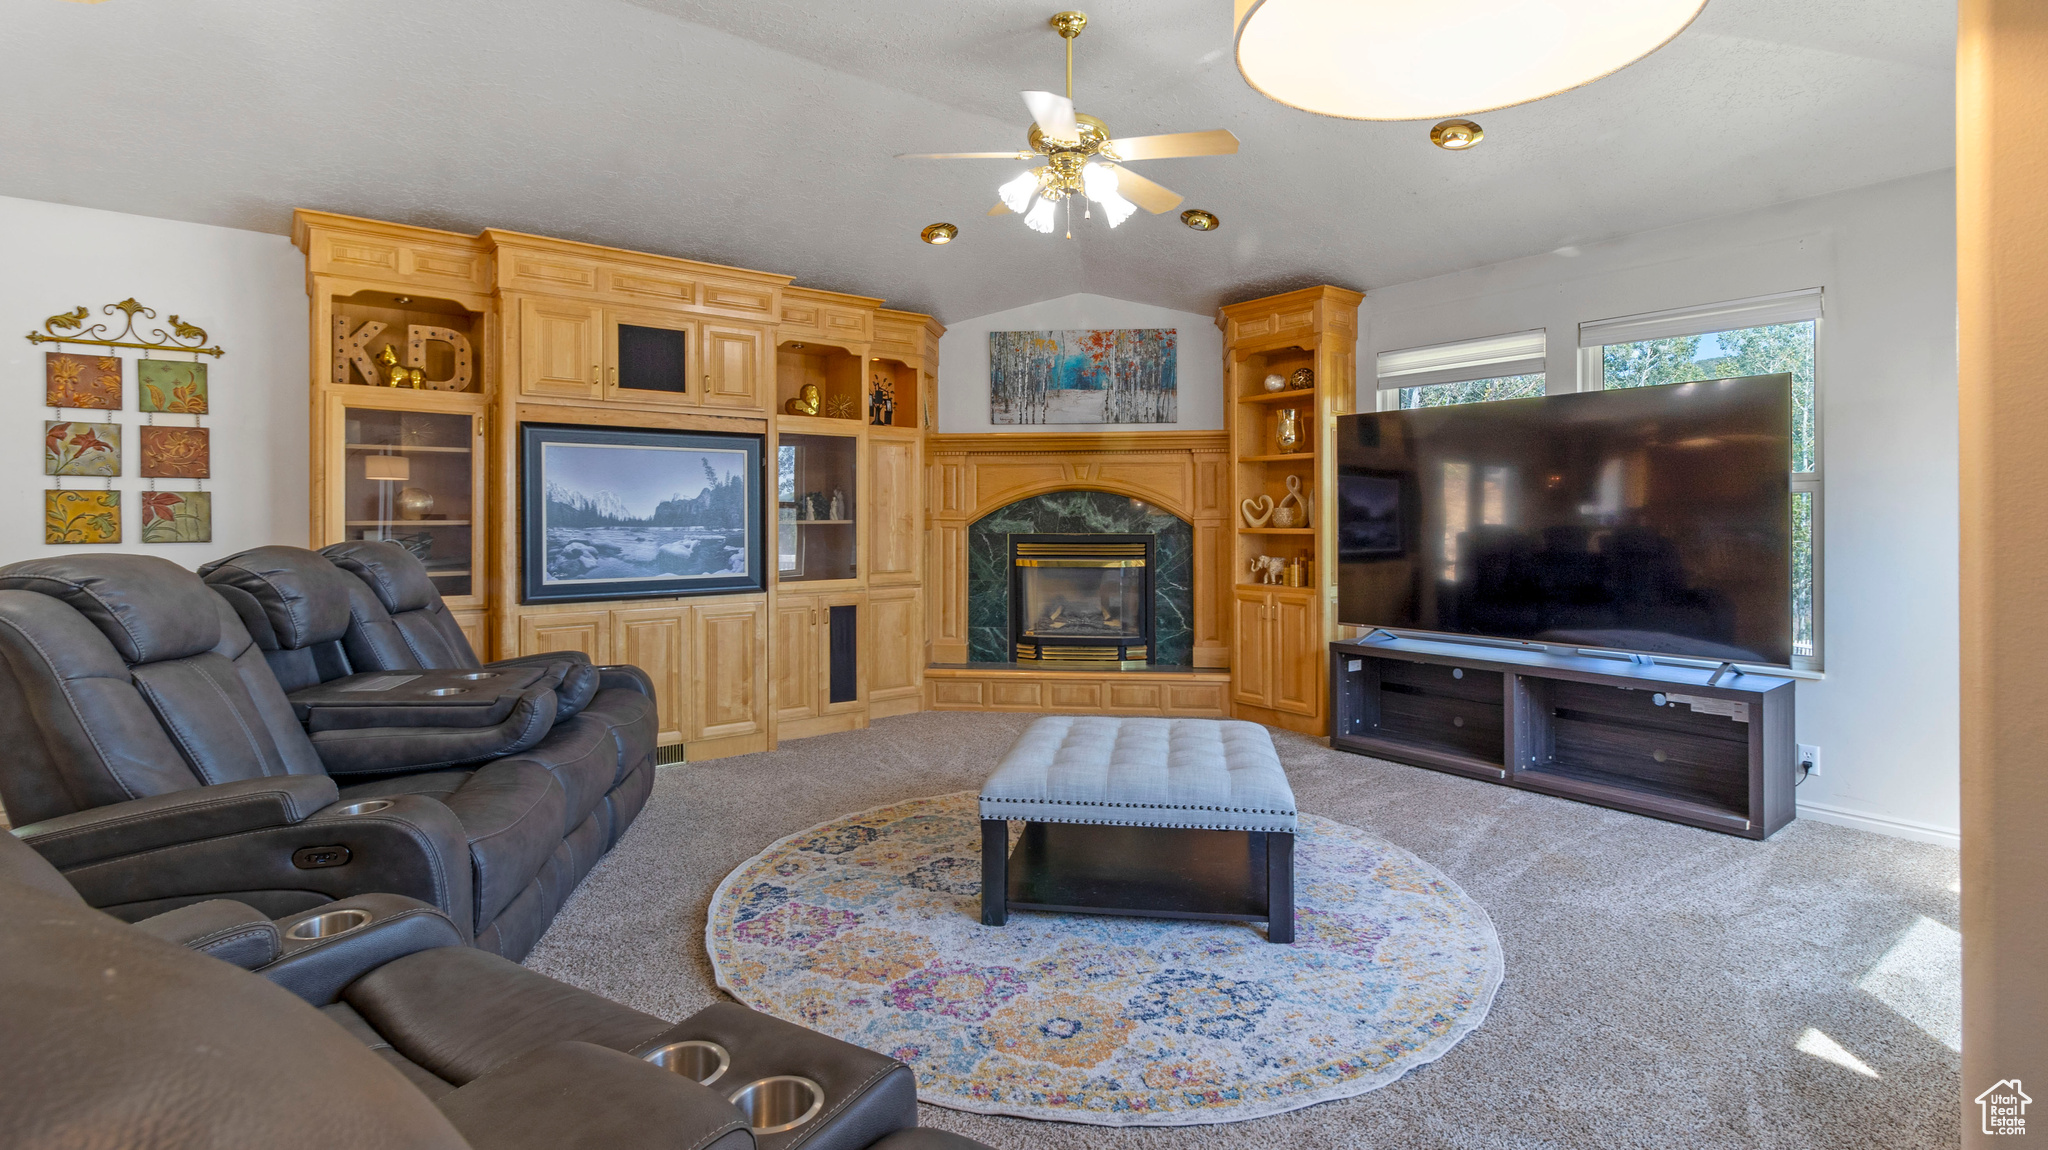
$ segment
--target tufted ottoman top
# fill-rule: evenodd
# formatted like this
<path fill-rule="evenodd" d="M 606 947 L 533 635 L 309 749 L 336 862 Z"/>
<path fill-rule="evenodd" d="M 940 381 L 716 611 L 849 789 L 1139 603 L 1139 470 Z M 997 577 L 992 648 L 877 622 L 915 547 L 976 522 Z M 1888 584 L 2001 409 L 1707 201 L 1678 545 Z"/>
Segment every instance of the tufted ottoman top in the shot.
<path fill-rule="evenodd" d="M 980 793 L 980 818 L 1205 829 L 1295 832 L 1297 815 L 1292 791 L 1266 729 L 1250 722 L 1191 719 L 1049 716 L 1035 721 L 1008 751 Z"/>

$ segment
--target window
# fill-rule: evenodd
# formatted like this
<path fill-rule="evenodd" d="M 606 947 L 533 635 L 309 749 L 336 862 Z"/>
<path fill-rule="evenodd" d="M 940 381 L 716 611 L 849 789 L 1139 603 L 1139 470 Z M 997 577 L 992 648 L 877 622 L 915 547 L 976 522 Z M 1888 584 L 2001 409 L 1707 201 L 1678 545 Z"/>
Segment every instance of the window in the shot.
<path fill-rule="evenodd" d="M 1407 409 L 1540 396 L 1546 393 L 1546 332 L 1538 330 L 1380 353 L 1376 366 L 1381 409 Z"/>
<path fill-rule="evenodd" d="M 1823 303 L 1819 288 L 1696 308 L 1654 313 L 1581 325 L 1582 377 L 1593 390 L 1788 372 L 1793 378 L 1791 466 L 1792 522 L 1792 609 L 1794 666 L 1820 669 L 1820 535 L 1818 522 L 1822 484 L 1817 396 L 1817 342 Z"/>
<path fill-rule="evenodd" d="M 1541 396 L 1546 393 L 1546 375 L 1540 373 L 1402 388 L 1397 391 L 1397 406 L 1401 409 L 1409 409 Z"/>

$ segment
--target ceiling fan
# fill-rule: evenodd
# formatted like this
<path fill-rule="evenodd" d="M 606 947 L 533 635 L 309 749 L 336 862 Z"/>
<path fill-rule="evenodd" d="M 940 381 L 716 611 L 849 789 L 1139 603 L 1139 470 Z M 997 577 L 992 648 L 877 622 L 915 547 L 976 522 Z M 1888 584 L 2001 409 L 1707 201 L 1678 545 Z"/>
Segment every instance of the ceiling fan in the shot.
<path fill-rule="evenodd" d="M 1045 161 L 999 186 L 999 201 L 988 215 L 1019 213 L 1034 231 L 1052 233 L 1059 205 L 1066 204 L 1069 239 L 1074 198 L 1082 199 L 1085 219 L 1092 214 L 1089 204 L 1102 206 L 1110 228 L 1118 226 L 1140 206 L 1157 215 L 1174 210 L 1184 197 L 1121 165 L 1128 161 L 1235 154 L 1240 142 L 1227 129 L 1115 138 L 1101 119 L 1075 111 L 1072 98 L 1073 42 L 1087 24 L 1087 16 L 1079 11 L 1061 11 L 1049 23 L 1066 42 L 1066 97 L 1040 90 L 1021 93 L 1034 121 L 1027 132 L 1028 151 L 905 154 L 900 159 L 1000 159 Z"/>

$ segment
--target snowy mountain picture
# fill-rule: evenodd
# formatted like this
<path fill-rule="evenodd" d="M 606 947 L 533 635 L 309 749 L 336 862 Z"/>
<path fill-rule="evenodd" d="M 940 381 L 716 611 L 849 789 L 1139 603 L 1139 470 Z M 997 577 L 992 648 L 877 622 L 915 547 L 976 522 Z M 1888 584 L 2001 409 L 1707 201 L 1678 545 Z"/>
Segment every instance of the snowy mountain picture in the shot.
<path fill-rule="evenodd" d="M 672 582 L 678 585 L 753 577 L 749 508 L 751 466 L 748 450 L 635 444 L 548 442 L 540 447 L 540 484 L 543 496 L 541 573 L 544 585 L 561 587 L 630 581 Z"/>

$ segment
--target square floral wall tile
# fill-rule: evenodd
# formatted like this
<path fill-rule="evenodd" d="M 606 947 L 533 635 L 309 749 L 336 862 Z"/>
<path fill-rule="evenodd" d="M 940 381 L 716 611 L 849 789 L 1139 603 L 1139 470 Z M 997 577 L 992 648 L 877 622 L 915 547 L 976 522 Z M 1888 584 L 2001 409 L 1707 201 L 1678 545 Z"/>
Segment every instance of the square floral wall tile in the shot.
<path fill-rule="evenodd" d="M 112 477 L 121 475 L 120 425 L 115 423 L 45 421 L 45 475 L 68 476 Z"/>
<path fill-rule="evenodd" d="M 58 408 L 118 410 L 122 407 L 122 361 L 119 357 L 50 352 L 46 356 L 46 406 Z"/>
<path fill-rule="evenodd" d="M 210 474 L 209 429 L 197 427 L 146 426 L 139 429 L 141 436 L 141 475 L 146 478 L 208 478 Z"/>

